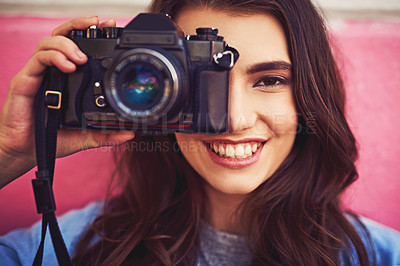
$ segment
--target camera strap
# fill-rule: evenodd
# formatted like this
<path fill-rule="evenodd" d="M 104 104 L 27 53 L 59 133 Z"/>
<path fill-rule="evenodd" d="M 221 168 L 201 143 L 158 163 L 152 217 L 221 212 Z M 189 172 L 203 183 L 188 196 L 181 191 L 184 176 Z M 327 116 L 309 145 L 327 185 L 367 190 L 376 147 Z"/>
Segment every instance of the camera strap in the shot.
<path fill-rule="evenodd" d="M 46 73 L 36 98 L 35 111 L 35 135 L 37 166 L 36 179 L 32 179 L 32 183 L 36 202 L 37 212 L 42 215 L 42 228 L 41 241 L 33 263 L 36 266 L 42 264 L 46 232 L 48 226 L 56 255 L 59 265 L 72 265 L 72 263 L 58 225 L 55 213 L 56 208 L 54 199 L 52 186 L 56 154 L 57 132 L 61 115 L 61 110 L 62 93 L 65 83 L 65 74 L 54 67 L 46 69 Z"/>

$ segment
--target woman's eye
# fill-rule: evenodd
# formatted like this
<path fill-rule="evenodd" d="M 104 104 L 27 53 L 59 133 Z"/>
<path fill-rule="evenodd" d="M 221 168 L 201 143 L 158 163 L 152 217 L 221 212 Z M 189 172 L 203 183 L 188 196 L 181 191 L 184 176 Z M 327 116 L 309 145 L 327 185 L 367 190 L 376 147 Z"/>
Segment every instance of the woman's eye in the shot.
<path fill-rule="evenodd" d="M 254 85 L 254 87 L 263 87 L 267 86 L 268 87 L 281 85 L 285 85 L 289 82 L 286 79 L 286 78 L 278 76 L 266 76 L 268 77 L 264 77 L 257 81 Z"/>

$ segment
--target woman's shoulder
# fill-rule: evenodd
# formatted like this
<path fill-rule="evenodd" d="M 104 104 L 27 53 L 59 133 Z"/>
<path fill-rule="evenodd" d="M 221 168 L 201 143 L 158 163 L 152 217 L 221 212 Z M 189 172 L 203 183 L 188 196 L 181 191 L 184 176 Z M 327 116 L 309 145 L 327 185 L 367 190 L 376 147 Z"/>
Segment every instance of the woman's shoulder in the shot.
<path fill-rule="evenodd" d="M 41 239 L 41 221 L 29 228 L 16 230 L 0 237 L 0 265 L 32 265 L 34 259 Z M 70 254 L 73 254 L 81 236 L 92 223 L 97 216 L 101 214 L 103 206 L 103 202 L 94 202 L 81 209 L 70 211 L 58 218 L 58 223 L 63 236 L 64 241 Z M 43 257 L 43 262 L 47 265 L 56 265 L 57 262 L 49 233 L 46 234 L 45 245 Z"/>
<path fill-rule="evenodd" d="M 373 252 L 375 255 L 376 265 L 400 265 L 400 232 L 397 231 L 384 225 L 365 217 L 358 217 L 358 219 L 348 215 L 350 221 L 359 233 L 363 242 L 366 247 L 368 252 L 371 259 L 373 258 Z"/>

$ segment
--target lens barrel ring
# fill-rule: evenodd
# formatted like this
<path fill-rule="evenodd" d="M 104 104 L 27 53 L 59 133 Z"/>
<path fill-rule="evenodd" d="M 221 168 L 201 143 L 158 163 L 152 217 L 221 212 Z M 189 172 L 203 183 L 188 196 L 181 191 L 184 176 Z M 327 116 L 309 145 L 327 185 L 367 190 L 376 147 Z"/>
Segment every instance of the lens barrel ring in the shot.
<path fill-rule="evenodd" d="M 167 112 L 169 116 L 171 111 L 176 111 L 178 105 L 183 106 L 182 102 L 182 95 L 187 95 L 188 86 L 187 75 L 180 61 L 172 53 L 160 48 L 144 47 L 127 50 L 115 58 L 106 72 L 104 80 L 107 100 L 116 113 L 124 120 L 131 121 L 135 123 L 153 123 L 159 121 Z M 157 103 L 148 109 L 138 108 L 126 103 L 127 102 L 121 92 L 121 88 L 118 85 L 120 77 L 120 73 L 124 71 L 124 69 L 132 66 L 132 64 L 141 65 L 139 64 L 149 65 L 161 74 L 165 79 L 162 90 L 162 95 L 160 95 Z"/>

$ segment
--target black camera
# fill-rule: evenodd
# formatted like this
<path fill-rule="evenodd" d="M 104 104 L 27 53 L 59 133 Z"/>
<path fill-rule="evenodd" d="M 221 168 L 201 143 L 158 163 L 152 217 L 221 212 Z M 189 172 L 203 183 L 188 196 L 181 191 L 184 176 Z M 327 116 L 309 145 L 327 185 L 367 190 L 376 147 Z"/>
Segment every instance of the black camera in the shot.
<path fill-rule="evenodd" d="M 226 44 L 216 28 L 198 28 L 195 35 L 186 37 L 166 14 L 141 13 L 124 28 L 113 27 L 100 29 L 92 26 L 86 30 L 73 30 L 69 36 L 90 59 L 84 66 L 78 66 L 75 72 L 67 75 L 62 97 L 62 112 L 61 127 L 68 128 L 111 129 L 130 129 L 150 132 L 221 133 L 227 131 L 229 72 L 239 57 L 237 51 Z"/>

